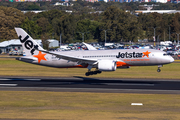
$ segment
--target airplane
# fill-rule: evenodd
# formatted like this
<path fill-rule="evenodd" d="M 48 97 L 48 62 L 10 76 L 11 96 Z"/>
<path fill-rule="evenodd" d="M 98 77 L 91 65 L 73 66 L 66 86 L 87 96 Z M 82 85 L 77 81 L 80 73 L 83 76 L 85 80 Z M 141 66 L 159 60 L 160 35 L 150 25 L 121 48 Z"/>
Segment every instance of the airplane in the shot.
<path fill-rule="evenodd" d="M 164 64 L 168 64 L 173 62 L 174 60 L 171 56 L 167 55 L 166 52 L 158 50 L 152 49 L 124 49 L 102 50 L 91 50 L 71 51 L 67 51 L 53 52 L 45 50 L 27 33 L 21 28 L 15 28 L 15 32 L 16 31 L 18 36 L 26 55 L 15 59 L 30 63 L 35 64 L 52 67 L 61 68 L 87 68 L 88 70 L 89 71 L 84 74 L 87 76 L 96 74 L 100 74 L 103 71 L 114 71 L 118 68 L 130 68 L 130 66 L 148 66 L 157 65 L 158 67 L 157 72 L 161 71 L 160 66 L 161 68 Z M 95 68 L 95 71 L 91 71 L 92 68 Z"/>

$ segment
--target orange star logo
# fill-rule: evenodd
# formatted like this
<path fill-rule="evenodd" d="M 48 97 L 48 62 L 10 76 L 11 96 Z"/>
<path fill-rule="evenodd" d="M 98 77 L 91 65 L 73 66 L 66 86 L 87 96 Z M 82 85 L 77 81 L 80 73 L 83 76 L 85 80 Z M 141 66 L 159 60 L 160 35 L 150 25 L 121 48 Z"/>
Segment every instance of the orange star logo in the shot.
<path fill-rule="evenodd" d="M 152 53 L 147 51 L 142 53 L 144 54 L 143 57 L 147 56 L 149 59 L 149 54 Z"/>
<path fill-rule="evenodd" d="M 43 57 L 47 54 L 43 54 L 41 53 L 43 52 L 39 51 L 38 55 L 32 55 L 37 58 L 38 58 L 38 62 L 39 64 L 41 60 L 43 60 L 47 61 L 45 57 Z"/>

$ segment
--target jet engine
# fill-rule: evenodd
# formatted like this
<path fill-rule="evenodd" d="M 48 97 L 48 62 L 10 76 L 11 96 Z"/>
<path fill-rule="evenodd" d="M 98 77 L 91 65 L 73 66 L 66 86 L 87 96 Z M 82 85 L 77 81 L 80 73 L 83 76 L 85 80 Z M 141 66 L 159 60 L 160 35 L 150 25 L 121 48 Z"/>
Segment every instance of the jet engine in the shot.
<path fill-rule="evenodd" d="M 99 60 L 98 63 L 98 67 L 99 71 L 115 71 L 117 67 L 116 64 L 116 62 L 112 60 Z"/>

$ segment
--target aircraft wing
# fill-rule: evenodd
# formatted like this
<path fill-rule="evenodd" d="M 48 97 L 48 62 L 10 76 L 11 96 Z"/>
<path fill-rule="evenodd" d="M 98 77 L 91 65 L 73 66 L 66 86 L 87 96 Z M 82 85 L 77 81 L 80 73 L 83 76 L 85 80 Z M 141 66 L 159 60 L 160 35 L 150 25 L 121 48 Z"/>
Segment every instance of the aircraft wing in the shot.
<path fill-rule="evenodd" d="M 89 50 L 98 50 L 96 48 L 91 45 L 88 44 L 83 42 L 83 43 L 88 49 Z"/>
<path fill-rule="evenodd" d="M 53 55 L 54 55 L 58 58 L 63 59 L 74 62 L 78 62 L 79 64 L 86 63 L 87 63 L 92 65 L 97 63 L 97 59 L 90 59 L 80 58 L 72 56 L 60 54 L 54 53 L 56 52 L 51 52 L 43 50 L 37 50 L 39 51 Z"/>

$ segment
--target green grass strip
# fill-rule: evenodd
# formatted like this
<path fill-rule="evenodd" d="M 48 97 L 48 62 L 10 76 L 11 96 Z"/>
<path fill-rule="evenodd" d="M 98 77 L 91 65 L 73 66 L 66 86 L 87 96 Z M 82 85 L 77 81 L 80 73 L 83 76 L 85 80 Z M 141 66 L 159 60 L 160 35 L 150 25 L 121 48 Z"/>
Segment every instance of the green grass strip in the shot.
<path fill-rule="evenodd" d="M 172 120 L 176 120 L 180 119 L 180 103 L 179 98 L 180 100 L 180 95 L 160 94 L 133 94 L 111 93 L 86 93 L 80 92 L 82 93 L 76 92 L 54 92 L 18 91 L 0 91 L 0 119 L 45 119 L 72 120 L 109 120 L 130 119 L 137 120 L 141 119 L 146 120 L 146 119 L 155 120 L 161 120 L 165 119 Z M 132 106 L 131 103 L 143 103 L 143 106 Z"/>

